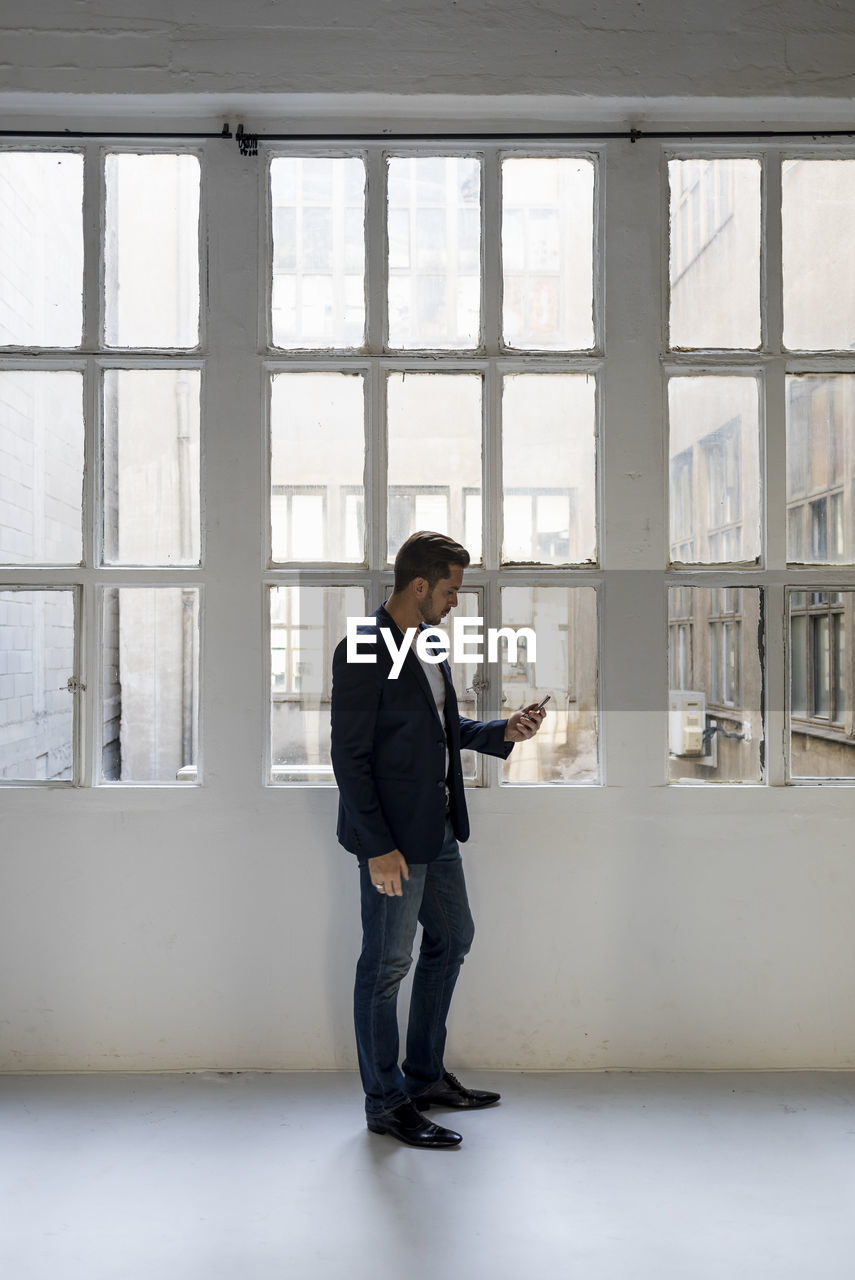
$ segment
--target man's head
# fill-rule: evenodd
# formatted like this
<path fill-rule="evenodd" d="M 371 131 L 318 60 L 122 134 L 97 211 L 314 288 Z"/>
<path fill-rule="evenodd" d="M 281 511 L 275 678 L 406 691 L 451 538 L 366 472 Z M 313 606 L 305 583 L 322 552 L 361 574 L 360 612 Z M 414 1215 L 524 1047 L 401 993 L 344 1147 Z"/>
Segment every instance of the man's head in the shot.
<path fill-rule="evenodd" d="M 463 572 L 470 562 L 469 553 L 464 547 L 446 535 L 428 531 L 419 531 L 410 536 L 399 550 L 395 562 L 395 594 L 410 593 L 423 621 L 435 627 L 457 602 L 457 592 L 462 584 Z"/>

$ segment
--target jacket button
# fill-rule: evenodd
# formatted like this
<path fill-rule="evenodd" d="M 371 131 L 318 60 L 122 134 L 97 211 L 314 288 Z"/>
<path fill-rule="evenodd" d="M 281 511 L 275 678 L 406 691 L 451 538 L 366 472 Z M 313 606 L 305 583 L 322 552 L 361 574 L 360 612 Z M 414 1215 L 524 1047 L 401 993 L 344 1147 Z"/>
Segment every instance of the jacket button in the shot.
<path fill-rule="evenodd" d="M 444 788 L 445 786 L 445 782 L 443 781 L 438 781 L 435 785 L 439 788 Z"/>

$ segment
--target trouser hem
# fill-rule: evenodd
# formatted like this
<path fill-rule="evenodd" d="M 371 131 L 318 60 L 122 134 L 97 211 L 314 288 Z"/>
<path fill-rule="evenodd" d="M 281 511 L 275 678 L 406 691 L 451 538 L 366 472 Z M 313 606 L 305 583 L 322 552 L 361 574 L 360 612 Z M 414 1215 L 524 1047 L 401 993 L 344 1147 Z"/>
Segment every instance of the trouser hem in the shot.
<path fill-rule="evenodd" d="M 373 1111 L 365 1107 L 365 1114 L 367 1119 L 385 1119 L 391 1116 L 399 1107 L 404 1105 L 411 1100 L 410 1095 L 403 1095 L 400 1101 L 395 1102 L 392 1106 L 381 1110 Z"/>

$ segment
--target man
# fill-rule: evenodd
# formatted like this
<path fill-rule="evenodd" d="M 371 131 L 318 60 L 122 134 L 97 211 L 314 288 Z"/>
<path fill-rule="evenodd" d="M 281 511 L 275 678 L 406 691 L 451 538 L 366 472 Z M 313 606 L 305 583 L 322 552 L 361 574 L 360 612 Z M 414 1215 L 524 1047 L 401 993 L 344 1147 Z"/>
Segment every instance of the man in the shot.
<path fill-rule="evenodd" d="M 411 645 L 396 677 L 392 679 L 392 654 L 380 631 L 387 628 L 399 653 L 408 628 L 437 627 L 455 606 L 469 556 L 464 547 L 442 534 L 424 531 L 413 534 L 397 553 L 393 595 L 373 614 L 377 622 L 359 636 L 359 653 L 374 655 L 375 662 L 348 662 L 345 640 L 338 645 L 333 660 L 332 713 L 332 762 L 340 793 L 338 839 L 360 861 L 363 943 L 356 976 L 354 1007 L 357 1047 L 369 1129 L 421 1148 L 458 1146 L 460 1134 L 429 1122 L 422 1113 L 432 1105 L 469 1109 L 497 1103 L 499 1094 L 467 1089 L 443 1067 L 447 1014 L 458 973 L 474 933 L 458 846 L 469 834 L 460 752 L 465 747 L 506 759 L 515 744 L 533 737 L 546 714 L 532 705 L 504 720 L 482 723 L 460 717 L 448 663 L 423 663 Z M 398 1066 L 397 994 L 410 966 L 417 923 L 424 930 L 411 993 L 405 1061 Z"/>

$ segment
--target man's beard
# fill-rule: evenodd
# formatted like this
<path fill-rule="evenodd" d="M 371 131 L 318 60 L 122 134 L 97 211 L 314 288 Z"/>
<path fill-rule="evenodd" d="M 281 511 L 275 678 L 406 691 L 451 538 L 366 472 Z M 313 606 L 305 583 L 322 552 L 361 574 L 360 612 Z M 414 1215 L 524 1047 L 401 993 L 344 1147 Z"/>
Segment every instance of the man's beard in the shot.
<path fill-rule="evenodd" d="M 430 626 L 438 626 L 442 620 L 442 613 L 441 609 L 433 600 L 430 594 L 424 603 L 419 602 L 419 612 L 422 620 Z"/>

